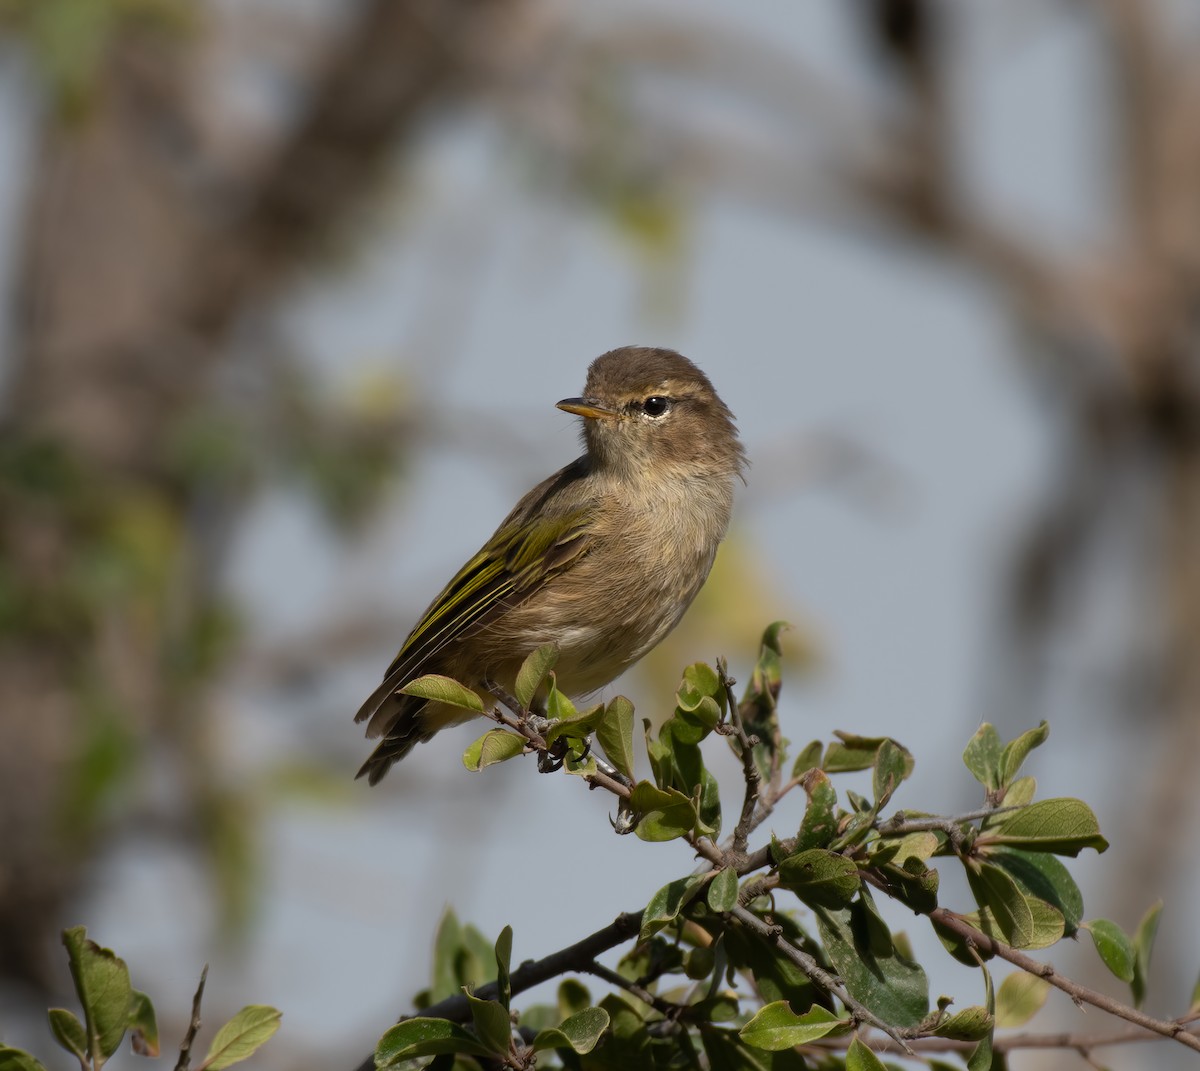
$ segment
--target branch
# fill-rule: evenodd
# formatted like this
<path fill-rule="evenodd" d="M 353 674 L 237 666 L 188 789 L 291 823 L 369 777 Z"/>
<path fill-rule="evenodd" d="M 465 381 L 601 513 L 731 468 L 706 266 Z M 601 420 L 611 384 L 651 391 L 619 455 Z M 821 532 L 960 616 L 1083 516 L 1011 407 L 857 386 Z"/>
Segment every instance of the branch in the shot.
<path fill-rule="evenodd" d="M 622 913 L 610 924 L 576 943 L 536 961 L 527 961 L 511 973 L 510 979 L 511 995 L 515 996 L 545 981 L 571 971 L 586 971 L 599 955 L 640 933 L 643 913 L 639 911 L 632 913 Z M 470 1006 L 466 994 L 457 994 L 419 1011 L 419 1017 L 439 1017 L 459 1024 L 471 1021 Z M 495 981 L 479 988 L 473 995 L 480 999 L 495 999 L 500 991 Z M 373 1053 L 361 1062 L 355 1071 L 376 1071 Z"/>
<path fill-rule="evenodd" d="M 739 904 L 732 909 L 731 915 L 745 926 L 771 943 L 790 960 L 813 982 L 822 989 L 837 997 L 858 1022 L 872 1025 L 886 1034 L 909 1055 L 915 1055 L 899 1031 L 884 1022 L 863 1005 L 849 995 L 838 979 L 822 968 L 815 959 L 788 941 L 778 927 L 771 926 L 752 912 Z"/>
<path fill-rule="evenodd" d="M 1186 1029 L 1185 1021 L 1156 1019 L 1111 997 L 1078 983 L 1058 973 L 1052 965 L 1042 963 L 981 931 L 970 925 L 954 912 L 939 907 L 929 913 L 929 919 L 963 938 L 980 951 L 999 957 L 1044 980 L 1068 994 L 1077 1005 L 1089 1004 L 1156 1034 L 1176 1040 L 1187 1047 L 1200 1052 L 1200 1038 Z"/>

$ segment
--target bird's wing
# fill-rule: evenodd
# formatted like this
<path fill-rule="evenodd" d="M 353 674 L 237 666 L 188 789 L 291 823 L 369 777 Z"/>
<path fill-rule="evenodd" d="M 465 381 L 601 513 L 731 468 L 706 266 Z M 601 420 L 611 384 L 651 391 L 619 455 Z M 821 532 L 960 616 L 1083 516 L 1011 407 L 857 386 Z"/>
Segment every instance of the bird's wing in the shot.
<path fill-rule="evenodd" d="M 579 510 L 531 525 L 522 523 L 515 513 L 480 552 L 467 562 L 425 612 L 390 665 L 381 684 L 357 712 L 355 720 L 359 722 L 371 718 L 397 690 L 413 678 L 427 671 L 439 652 L 474 627 L 491 620 L 529 598 L 549 580 L 587 552 L 590 542 L 587 534 L 589 510 Z"/>

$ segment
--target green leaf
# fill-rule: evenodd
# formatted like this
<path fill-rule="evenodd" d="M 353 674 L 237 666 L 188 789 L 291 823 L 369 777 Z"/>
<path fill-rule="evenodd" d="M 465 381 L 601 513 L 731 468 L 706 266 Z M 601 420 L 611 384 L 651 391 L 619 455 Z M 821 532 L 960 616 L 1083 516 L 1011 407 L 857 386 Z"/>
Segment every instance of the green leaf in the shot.
<path fill-rule="evenodd" d="M 392 1067 L 419 1057 L 458 1053 L 493 1058 L 495 1054 L 462 1027 L 441 1018 L 418 1017 L 405 1020 L 388 1030 L 379 1041 L 375 1053 L 375 1060 L 378 1068 Z"/>
<path fill-rule="evenodd" d="M 696 821 L 694 832 L 698 835 L 716 838 L 721 828 L 721 814 L 719 788 L 717 781 L 707 769 L 703 767 L 700 777 L 700 783 L 693 789 L 693 796 L 695 801 Z"/>
<path fill-rule="evenodd" d="M 548 718 L 552 720 L 574 719 L 578 712 L 569 697 L 558 689 L 555 675 L 551 673 L 549 680 L 546 703 L 546 713 Z"/>
<path fill-rule="evenodd" d="M 430 1003 L 435 1003 L 457 993 L 460 983 L 456 970 L 456 958 L 462 942 L 462 928 L 453 910 L 447 907 L 439 923 L 435 936 L 431 984 L 429 992 Z"/>
<path fill-rule="evenodd" d="M 979 965 L 984 981 L 985 989 L 985 1009 L 993 1021 L 993 1027 L 972 1052 L 967 1062 L 968 1071 L 994 1071 L 993 1064 L 993 1044 L 996 1003 L 994 984 L 990 973 L 981 961 Z"/>
<path fill-rule="evenodd" d="M 160 1054 L 158 1028 L 154 1008 L 148 996 L 139 991 L 133 989 L 128 1027 L 131 1033 L 132 1050 L 139 1055 L 156 1059 Z"/>
<path fill-rule="evenodd" d="M 567 1048 L 578 1054 L 585 1054 L 591 1052 L 610 1023 L 609 1014 L 601 1007 L 589 1007 L 564 1020 L 558 1027 L 540 1031 L 534 1038 L 532 1045 L 534 1052 L 550 1048 Z"/>
<path fill-rule="evenodd" d="M 480 999 L 468 992 L 466 994 L 476 1035 L 481 1043 L 488 1048 L 491 1053 L 502 1057 L 507 1056 L 511 1047 L 512 1023 L 508 1010 L 497 1001 Z"/>
<path fill-rule="evenodd" d="M 694 898 L 704 885 L 706 875 L 700 874 L 676 879 L 658 890 L 650 900 L 643 914 L 639 940 L 643 941 L 666 926 L 676 918 L 684 907 Z"/>
<path fill-rule="evenodd" d="M 1135 972 L 1131 987 L 1135 1006 L 1140 1007 L 1146 996 L 1146 983 L 1153 946 L 1157 931 L 1163 901 L 1158 901 L 1147 910 L 1135 932 L 1133 942 L 1135 953 Z"/>
<path fill-rule="evenodd" d="M 469 771 L 478 772 L 488 766 L 509 760 L 523 753 L 525 745 L 524 738 L 504 729 L 497 728 L 490 730 L 470 744 L 464 752 L 462 758 L 463 764 Z"/>
<path fill-rule="evenodd" d="M 1132 983 L 1135 975 L 1136 954 L 1133 944 L 1123 930 L 1115 923 L 1106 919 L 1097 919 L 1083 923 L 1082 928 L 1088 930 L 1101 959 L 1112 974 L 1125 983 Z"/>
<path fill-rule="evenodd" d="M 704 698 L 714 698 L 721 693 L 721 685 L 719 676 L 713 668 L 705 663 L 698 662 L 684 669 L 682 682 L 676 694 L 676 701 L 679 709 L 688 712 L 695 712 L 702 706 Z"/>
<path fill-rule="evenodd" d="M 529 710 L 538 690 L 558 661 L 559 649 L 556 643 L 552 642 L 536 649 L 527 656 L 517 674 L 514 689 L 514 696 L 523 709 Z"/>
<path fill-rule="evenodd" d="M 126 964 L 110 950 L 102 948 L 93 941 L 86 939 L 86 927 L 79 926 L 63 931 L 62 940 L 68 952 L 71 973 L 85 1016 L 88 1054 L 97 1068 L 116 1051 L 128 1025 L 133 992 Z"/>
<path fill-rule="evenodd" d="M 821 997 L 811 982 L 796 964 L 779 954 L 774 944 L 738 925 L 724 930 L 723 943 L 731 968 L 751 975 L 759 995 L 764 1002 L 784 999 L 795 1007 L 807 1008 Z M 784 929 L 786 938 L 803 946 L 810 944 L 811 939 L 799 929 L 793 919 L 782 913 L 774 915 L 774 921 Z"/>
<path fill-rule="evenodd" d="M 927 867 L 921 859 L 915 856 L 906 856 L 900 865 L 889 863 L 878 867 L 879 874 L 886 882 L 888 894 L 918 913 L 927 914 L 937 907 L 937 896 L 940 878 L 937 870 Z"/>
<path fill-rule="evenodd" d="M 1007 1065 L 1002 1054 L 998 1058 L 993 1051 L 994 1033 L 988 1033 L 972 1051 L 967 1060 L 967 1071 L 1006 1071 Z"/>
<path fill-rule="evenodd" d="M 1079 926 L 1083 911 L 1082 894 L 1064 864 L 1054 856 L 1042 853 L 1034 853 L 1012 848 L 997 848 L 987 851 L 988 860 L 1008 872 L 1026 893 L 1049 904 L 1064 916 L 1064 935 L 1073 936 Z"/>
<path fill-rule="evenodd" d="M 484 713 L 483 700 L 476 693 L 452 678 L 437 674 L 427 674 L 412 680 L 399 690 L 401 694 L 422 698 L 478 713 Z"/>
<path fill-rule="evenodd" d="M 1045 742 L 1049 735 L 1049 724 L 1043 720 L 1038 727 L 1023 733 L 1004 747 L 1000 757 L 998 770 L 1000 785 L 1007 786 L 1013 781 L 1030 752 Z"/>
<path fill-rule="evenodd" d="M 727 867 L 718 871 L 710 883 L 707 892 L 707 903 L 714 912 L 721 913 L 728 912 L 736 906 L 738 895 L 738 873 L 733 867 Z"/>
<path fill-rule="evenodd" d="M 846 1071 L 888 1071 L 883 1063 L 859 1038 L 855 1037 L 846 1051 L 845 1066 Z"/>
<path fill-rule="evenodd" d="M 922 967 L 902 954 L 887 931 L 860 898 L 850 906 L 836 911 L 824 908 L 815 909 L 821 941 L 836 972 L 841 976 L 850 994 L 887 1022 L 897 1026 L 914 1026 L 921 1022 L 929 1011 L 928 983 Z"/>
<path fill-rule="evenodd" d="M 864 737 L 837 730 L 835 734 L 839 739 L 828 745 L 822 767 L 828 773 L 850 772 L 871 768 L 874 764 L 879 748 L 887 738 L 883 737 Z"/>
<path fill-rule="evenodd" d="M 770 1051 L 777 1051 L 812 1042 L 848 1024 L 823 1007 L 815 1006 L 803 1015 L 796 1015 L 791 1009 L 787 1001 L 781 1000 L 763 1006 L 738 1032 L 742 1040 L 755 1048 Z"/>
<path fill-rule="evenodd" d="M 248 1058 L 276 1033 L 280 1025 L 282 1013 L 273 1007 L 262 1005 L 249 1005 L 244 1007 L 220 1029 L 210 1045 L 200 1071 L 219 1071 Z"/>
<path fill-rule="evenodd" d="M 10 1047 L 0 1043 L 0 1071 L 46 1071 L 44 1065 L 31 1055 L 21 1050 Z"/>
<path fill-rule="evenodd" d="M 510 969 L 513 931 L 511 925 L 506 925 L 500 933 L 495 946 L 495 954 L 497 969 L 498 1002 L 508 1011 L 511 1000 L 511 984 Z"/>
<path fill-rule="evenodd" d="M 937 852 L 942 843 L 938 834 L 932 831 L 917 831 L 897 836 L 888 835 L 875 843 L 871 857 L 872 862 L 903 864 L 911 860 L 925 862 Z"/>
<path fill-rule="evenodd" d="M 910 752 L 889 738 L 881 743 L 876 754 L 873 771 L 873 790 L 876 811 L 884 807 L 891 798 L 897 788 L 913 771 L 915 762 Z"/>
<path fill-rule="evenodd" d="M 722 710 L 715 699 L 705 695 L 695 709 L 689 712 L 678 708 L 675 717 L 674 732 L 679 739 L 687 743 L 698 744 L 709 735 L 720 721 Z"/>
<path fill-rule="evenodd" d="M 814 767 L 806 774 L 804 785 L 808 801 L 797 839 L 796 850 L 827 847 L 832 841 L 837 831 L 835 811 L 837 796 L 831 781 L 824 771 Z"/>
<path fill-rule="evenodd" d="M 700 1036 L 708 1062 L 709 1071 L 808 1071 L 811 1065 L 796 1050 L 786 1049 L 773 1052 L 748 1047 L 734 1031 L 702 1027 Z M 611 1071 L 624 1071 L 614 1067 Z"/>
<path fill-rule="evenodd" d="M 967 869 L 968 882 L 980 908 L 980 929 L 992 936 L 997 936 L 1017 949 L 1032 949 L 1046 947 L 1063 937 L 1064 921 L 1060 912 L 1039 899 L 1028 896 L 1007 872 L 989 863 L 974 861 Z"/>
<path fill-rule="evenodd" d="M 979 728 L 968 743 L 963 755 L 963 761 L 971 773 L 989 792 L 996 791 L 1000 786 L 1000 764 L 1003 749 L 1001 739 L 993 726 L 985 722 Z"/>
<path fill-rule="evenodd" d="M 959 1040 L 970 1041 L 978 1040 L 989 1035 L 994 1027 L 994 1021 L 984 1006 L 970 1006 L 940 1021 L 934 1031 L 936 1036 Z"/>
<path fill-rule="evenodd" d="M 700 980 L 708 977 L 712 974 L 716 964 L 716 953 L 711 945 L 692 948 L 684 957 L 683 968 L 684 974 L 693 980 Z"/>
<path fill-rule="evenodd" d="M 756 737 L 759 741 L 753 748 L 754 764 L 765 784 L 769 780 L 775 763 L 784 761 L 775 751 L 781 746 L 776 704 L 781 685 L 781 633 L 791 627 L 785 622 L 777 621 L 768 626 L 763 632 L 758 658 L 749 683 L 739 704 L 739 711 L 747 734 Z M 738 746 L 735 737 L 728 737 L 730 748 L 737 753 Z"/>
<path fill-rule="evenodd" d="M 62 1048 L 76 1057 L 83 1063 L 89 1063 L 87 1036 L 85 1028 L 72 1011 L 61 1008 L 51 1008 L 48 1013 L 50 1029 L 55 1039 Z"/>
<path fill-rule="evenodd" d="M 969 967 L 978 967 L 980 963 L 992 958 L 992 953 L 980 948 L 973 942 L 954 931 L 945 927 L 934 918 L 931 922 L 936 935 L 943 946 L 955 960 Z M 983 920 L 981 911 L 959 914 L 961 921 L 978 930 L 984 930 Z M 988 924 L 996 931 L 994 923 L 989 919 Z"/>
<path fill-rule="evenodd" d="M 568 774 L 588 778 L 597 773 L 599 769 L 596 756 L 580 747 L 579 749 L 572 749 L 565 755 L 562 769 Z"/>
<path fill-rule="evenodd" d="M 788 857 L 780 864 L 778 872 L 780 884 L 789 889 L 810 906 L 842 907 L 849 903 L 861 887 L 861 881 L 856 864 L 844 856 L 822 849 L 810 849 Z"/>
<path fill-rule="evenodd" d="M 439 924 L 434 943 L 433 970 L 427 1001 L 420 1006 L 426 1007 L 430 1004 L 457 995 L 463 986 L 476 987 L 491 979 L 495 953 L 494 944 L 474 927 L 461 925 L 452 910 L 446 909 Z"/>
<path fill-rule="evenodd" d="M 1033 803 L 1028 807 L 1005 816 L 977 839 L 977 847 L 999 844 L 1062 855 L 1076 856 L 1083 848 L 1091 847 L 1102 853 L 1108 846 L 1106 839 L 1100 835 L 1098 823 L 1090 807 L 1081 800 L 1070 798 L 1056 798 Z"/>
<path fill-rule="evenodd" d="M 608 705 L 601 720 L 596 729 L 596 738 L 608 760 L 630 780 L 634 779 L 633 723 L 634 709 L 629 700 L 622 696 L 617 696 Z"/>
<path fill-rule="evenodd" d="M 556 1005 L 558 1016 L 555 1022 L 565 1019 L 591 1006 L 591 997 L 588 988 L 575 978 L 566 978 L 559 984 L 556 995 Z M 522 1023 L 524 1024 L 526 1020 L 523 1012 Z"/>
<path fill-rule="evenodd" d="M 635 785 L 630 797 L 630 805 L 635 813 L 640 816 L 635 831 L 639 838 L 648 841 L 664 841 L 684 836 L 691 832 L 696 823 L 696 810 L 692 799 L 673 788 L 661 789 L 645 780 Z"/>
<path fill-rule="evenodd" d="M 737 994 L 730 990 L 723 990 L 710 997 L 705 997 L 690 1005 L 690 1015 L 696 1016 L 696 1021 L 721 1022 L 732 1022 L 739 1017 L 739 1007 Z"/>
<path fill-rule="evenodd" d="M 1051 987 L 1045 979 L 1021 970 L 1007 976 L 1002 982 L 996 995 L 995 1024 L 997 1028 L 1014 1029 L 1024 1027 L 1043 1006 Z"/>
<path fill-rule="evenodd" d="M 1024 807 L 1033 802 L 1036 792 L 1037 783 L 1035 777 L 1025 776 L 1013 781 L 1005 791 L 1002 803 L 1006 806 Z"/>
<path fill-rule="evenodd" d="M 791 775 L 793 779 L 799 779 L 810 770 L 820 768 L 823 750 L 823 746 L 818 740 L 814 740 L 804 747 L 798 754 L 792 769 Z"/>
<path fill-rule="evenodd" d="M 548 744 L 552 744 L 561 737 L 583 740 L 587 738 L 605 716 L 605 708 L 601 705 L 597 705 L 585 711 L 566 714 L 553 721 L 543 735 Z"/>

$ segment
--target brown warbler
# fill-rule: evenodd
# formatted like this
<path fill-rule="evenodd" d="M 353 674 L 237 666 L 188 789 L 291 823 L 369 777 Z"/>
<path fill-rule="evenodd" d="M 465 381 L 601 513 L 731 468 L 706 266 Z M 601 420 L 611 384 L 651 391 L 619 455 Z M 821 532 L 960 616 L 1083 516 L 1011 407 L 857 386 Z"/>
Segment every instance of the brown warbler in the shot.
<path fill-rule="evenodd" d="M 583 696 L 600 689 L 653 648 L 676 625 L 706 579 L 730 519 L 735 481 L 746 464 L 731 412 L 696 365 L 672 350 L 627 346 L 606 353 L 591 363 L 582 397 L 563 399 L 556 407 L 583 418 L 584 454 L 525 494 L 478 553 L 472 557 L 424 612 L 376 689 L 357 712 L 356 721 L 367 721 L 367 736 L 383 738 L 358 774 L 377 784 L 392 765 L 444 727 L 473 717 L 468 711 L 398 692 L 409 682 L 428 673 L 444 674 L 472 688 L 488 703 L 487 681 L 512 691 L 518 669 L 530 652 L 552 641 L 558 645 L 557 687 L 567 695 Z"/>

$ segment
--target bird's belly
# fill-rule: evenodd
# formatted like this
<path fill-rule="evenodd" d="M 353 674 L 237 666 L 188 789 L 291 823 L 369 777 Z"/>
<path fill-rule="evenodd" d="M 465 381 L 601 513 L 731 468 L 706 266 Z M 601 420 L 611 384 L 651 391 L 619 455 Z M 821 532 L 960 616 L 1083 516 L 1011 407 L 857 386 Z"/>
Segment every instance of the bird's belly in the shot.
<path fill-rule="evenodd" d="M 674 627 L 692 600 L 695 591 L 653 591 L 654 584 L 648 584 L 635 596 L 619 591 L 597 596 L 606 606 L 598 622 L 560 627 L 552 632 L 537 630 L 528 637 L 529 650 L 548 642 L 555 642 L 560 650 L 555 669 L 559 689 L 572 696 L 586 696 L 605 686 L 659 643 Z M 705 568 L 698 578 L 702 582 L 707 572 Z"/>

